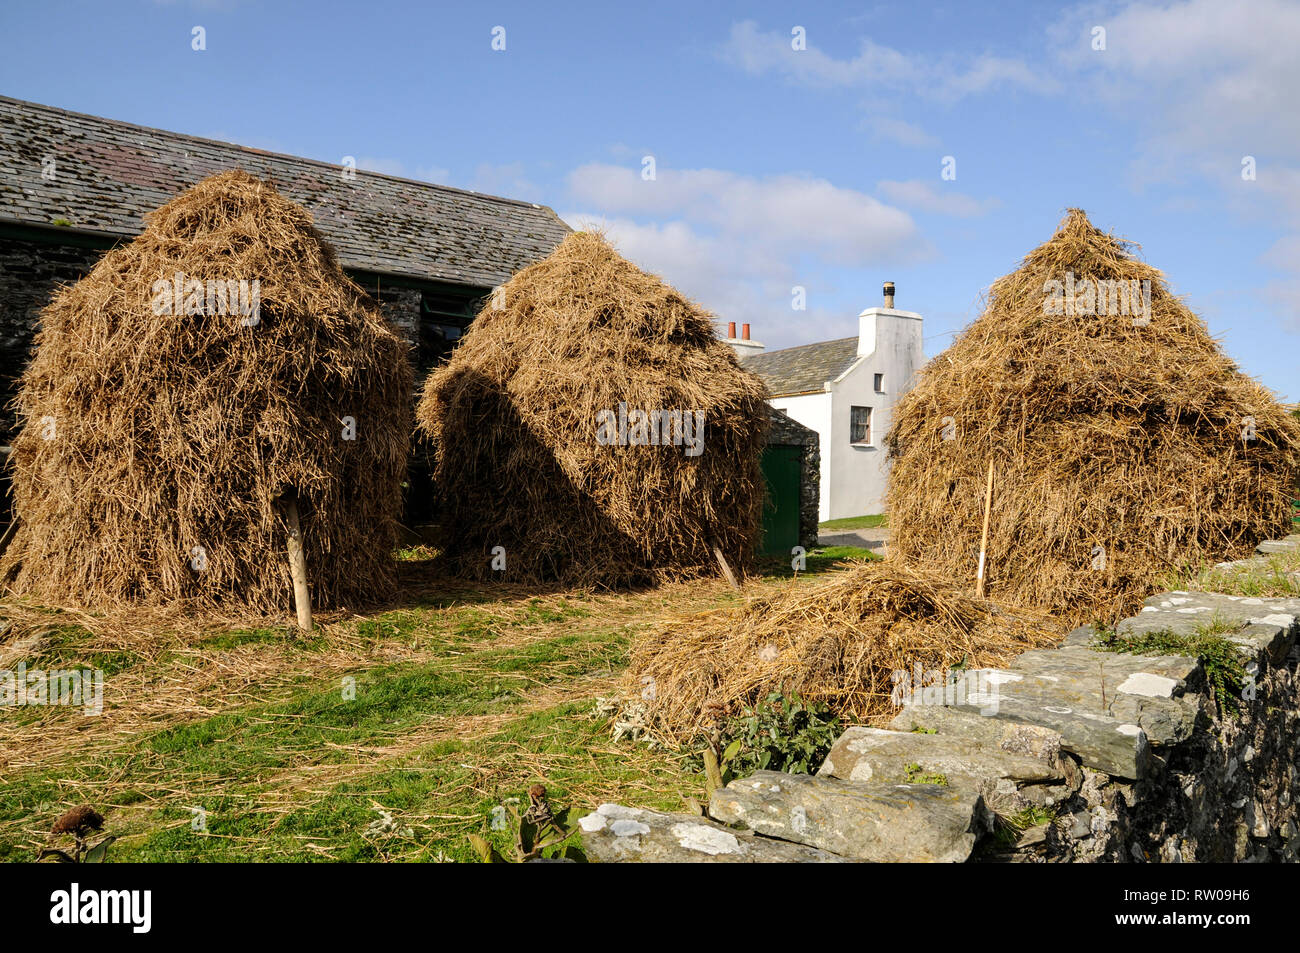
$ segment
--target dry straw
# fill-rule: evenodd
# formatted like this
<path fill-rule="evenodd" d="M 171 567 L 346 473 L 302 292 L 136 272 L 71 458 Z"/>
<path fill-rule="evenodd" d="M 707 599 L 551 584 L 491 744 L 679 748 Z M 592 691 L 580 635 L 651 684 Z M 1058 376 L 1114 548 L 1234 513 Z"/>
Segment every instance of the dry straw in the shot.
<path fill-rule="evenodd" d="M 1002 664 L 1018 653 L 1053 642 L 1062 630 L 1044 616 L 971 597 L 965 588 L 936 573 L 904 569 L 889 562 L 861 563 L 813 586 L 796 585 L 779 595 L 754 599 L 745 605 L 684 617 L 636 642 L 623 694 L 646 702 L 651 730 L 677 742 L 688 742 L 742 705 L 760 702 L 770 692 L 798 693 L 806 699 L 825 702 L 851 721 L 883 723 L 898 709 L 890 702 L 897 671 L 912 679 L 918 665 L 925 673 L 963 666 L 969 668 Z"/>
<path fill-rule="evenodd" d="M 709 315 L 659 279 L 625 261 L 600 235 L 579 231 L 569 236 L 550 257 L 520 272 L 489 298 L 449 362 L 428 378 L 416 416 L 434 451 L 433 484 L 444 552 L 457 571 L 478 578 L 585 585 L 625 585 L 718 571 L 710 547 L 717 545 L 735 569 L 748 565 L 757 539 L 764 491 L 759 466 L 768 417 L 761 380 L 740 368 L 730 348 L 715 337 Z M 598 443 L 601 413 L 618 415 L 620 402 L 628 411 L 703 413 L 703 451 L 692 457 L 685 446 Z M 494 548 L 503 548 L 505 571 L 493 572 Z"/>
<path fill-rule="evenodd" d="M 1263 386 L 1239 372 L 1194 313 L 1169 291 L 1160 272 L 1133 257 L 1129 245 L 1093 227 L 1081 210 L 1071 210 L 1053 237 L 1028 255 L 1020 269 L 993 284 L 984 314 L 923 369 L 915 386 L 897 405 L 886 441 L 893 459 L 887 501 L 893 558 L 975 584 L 986 471 L 991 458 L 996 470 L 987 555 L 987 591 L 994 597 L 1085 621 L 1135 612 L 1140 599 L 1185 565 L 1246 555 L 1259 540 L 1288 531 L 1300 428 Z M 1089 303 L 1084 292 L 1099 282 L 1149 282 L 1150 311 L 1124 314 L 1114 296 Z M 1070 314 L 1047 300 L 1069 276 L 1078 296 Z"/>
<path fill-rule="evenodd" d="M 409 440 L 411 375 L 403 342 L 339 265 L 305 211 L 247 173 L 231 171 L 207 179 L 148 216 L 145 231 L 131 243 L 110 251 L 82 281 L 61 290 L 44 312 L 35 357 L 22 378 L 17 407 L 24 424 L 12 455 L 13 494 L 19 527 L 0 564 L 11 591 L 51 603 L 99 608 L 125 604 L 177 604 L 283 612 L 291 605 L 283 497 L 295 493 L 301 514 L 312 598 L 319 607 L 371 601 L 394 587 L 393 546 Z M 181 275 L 205 283 L 201 314 L 161 314 L 156 282 Z M 258 281 L 261 307 L 257 315 L 224 314 L 206 282 Z"/>
<path fill-rule="evenodd" d="M 1201 321 L 1167 290 L 1159 272 L 1134 258 L 1125 244 L 1091 226 L 1082 212 L 1073 209 L 1052 239 L 1029 255 L 1021 269 L 994 284 L 986 313 L 924 369 L 915 388 L 898 404 L 887 440 L 893 455 L 888 496 L 891 559 L 854 568 L 811 588 L 794 588 L 784 596 L 688 617 L 644 636 L 634 648 L 624 691 L 645 699 L 650 720 L 662 734 L 687 741 L 742 704 L 754 704 L 773 690 L 826 701 L 851 719 L 881 723 L 897 710 L 890 702 L 893 672 L 1003 664 L 1020 651 L 1050 643 L 1074 622 L 1126 614 L 1182 564 L 1243 555 L 1260 539 L 1287 532 L 1300 428 L 1263 387 L 1245 376 L 1223 355 Z M 1069 271 L 1078 291 L 1086 281 L 1136 281 L 1138 314 L 1107 314 L 1049 314 L 1047 281 L 1064 281 Z M 987 598 L 974 598 L 991 459 L 996 473 L 988 522 Z M 1150 281 L 1150 315 L 1146 315 L 1141 282 Z"/>

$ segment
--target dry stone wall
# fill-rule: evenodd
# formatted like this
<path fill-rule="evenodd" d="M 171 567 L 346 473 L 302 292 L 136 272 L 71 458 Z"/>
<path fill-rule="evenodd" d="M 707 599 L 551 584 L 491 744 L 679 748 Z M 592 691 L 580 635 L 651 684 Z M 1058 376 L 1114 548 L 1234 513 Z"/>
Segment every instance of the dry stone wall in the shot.
<path fill-rule="evenodd" d="M 588 854 L 595 861 L 1202 862 L 1296 861 L 1300 852 L 1300 677 L 1300 599 L 1263 598 L 1178 590 L 1150 597 L 1139 614 L 1118 624 L 1119 635 L 1197 636 L 1212 628 L 1237 648 L 1246 674 L 1235 692 L 1221 699 L 1205 666 L 1195 658 L 1175 655 L 1134 655 L 1100 651 L 1092 626 L 1074 630 L 1056 648 L 1023 653 L 1006 669 L 977 672 L 981 689 L 934 704 L 906 705 L 887 730 L 853 726 L 842 735 L 815 776 L 760 772 L 715 791 L 704 817 L 605 805 L 580 821 Z M 1247 567 L 1275 553 L 1300 550 L 1300 535 L 1260 544 L 1258 557 L 1229 565 Z"/>

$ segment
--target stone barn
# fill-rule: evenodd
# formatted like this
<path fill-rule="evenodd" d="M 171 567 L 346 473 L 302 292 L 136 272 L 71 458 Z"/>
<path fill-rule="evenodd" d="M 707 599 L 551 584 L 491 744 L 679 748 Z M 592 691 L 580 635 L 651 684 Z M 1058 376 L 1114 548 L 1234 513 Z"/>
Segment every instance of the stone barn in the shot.
<path fill-rule="evenodd" d="M 7 406 L 14 395 L 14 382 L 25 366 L 40 314 L 56 286 L 81 279 L 107 249 L 142 232 L 142 216 L 211 174 L 235 167 L 272 182 L 282 194 L 307 208 L 346 272 L 375 298 L 410 344 L 417 382 L 454 347 L 485 295 L 520 269 L 547 256 L 570 230 L 549 207 L 356 169 L 349 157 L 336 164 L 286 155 L 0 97 L 0 258 L 0 399 L 6 408 L 0 416 L 0 444 L 8 444 L 15 422 Z"/>

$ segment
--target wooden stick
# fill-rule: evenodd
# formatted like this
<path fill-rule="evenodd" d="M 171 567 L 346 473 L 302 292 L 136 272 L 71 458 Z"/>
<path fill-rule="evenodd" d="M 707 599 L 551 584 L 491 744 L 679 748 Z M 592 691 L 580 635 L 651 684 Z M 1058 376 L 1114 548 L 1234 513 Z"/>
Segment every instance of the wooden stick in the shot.
<path fill-rule="evenodd" d="M 2 554 L 7 547 L 15 532 L 18 525 L 18 517 L 16 513 L 11 515 L 11 521 L 0 540 L 0 554 Z"/>
<path fill-rule="evenodd" d="M 718 546 L 713 545 L 712 550 L 715 557 L 720 566 L 725 578 L 733 589 L 740 590 L 741 587 Z"/>
<path fill-rule="evenodd" d="M 990 458 L 988 473 L 979 559 L 977 575 L 976 598 L 984 598 L 984 587 L 986 552 L 986 547 L 989 527 L 991 506 L 991 498 L 993 485 L 994 463 L 992 458 Z"/>
<path fill-rule="evenodd" d="M 303 630 L 310 631 L 312 627 L 312 614 L 305 557 L 296 499 L 289 495 L 285 500 L 285 513 L 288 526 L 288 550 L 298 624 Z"/>

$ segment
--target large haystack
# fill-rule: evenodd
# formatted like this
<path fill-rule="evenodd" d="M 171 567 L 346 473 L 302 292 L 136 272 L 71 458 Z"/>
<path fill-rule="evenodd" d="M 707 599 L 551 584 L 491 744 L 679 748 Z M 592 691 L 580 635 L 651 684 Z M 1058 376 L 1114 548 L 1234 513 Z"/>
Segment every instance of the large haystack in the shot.
<path fill-rule="evenodd" d="M 22 378 L 17 406 L 24 423 L 12 459 L 14 500 L 19 526 L 0 568 L 12 591 L 54 603 L 101 607 L 125 603 L 176 603 L 283 611 L 291 606 L 283 495 L 297 495 L 312 596 L 317 607 L 373 599 L 393 587 L 392 550 L 409 438 L 411 377 L 405 345 L 342 270 L 305 211 L 245 172 L 231 171 L 205 180 L 150 215 L 144 232 L 130 244 L 110 251 L 83 280 L 60 291 L 44 312 L 35 357 Z"/>
<path fill-rule="evenodd" d="M 759 463 L 768 417 L 762 382 L 739 366 L 730 348 L 715 337 L 709 315 L 660 280 L 620 257 L 601 236 L 580 231 L 569 236 L 549 258 L 520 272 L 490 298 L 448 364 L 429 377 L 416 416 L 435 449 L 434 492 L 441 510 L 442 547 L 456 569 L 473 577 L 580 585 L 620 585 L 718 570 L 710 548 L 716 544 L 737 571 L 748 563 L 756 542 L 764 493 Z M 703 419 L 702 443 L 692 449 L 696 421 Z M 504 571 L 494 571 L 493 552 L 504 554 Z M 671 415 L 687 418 L 684 433 Z M 638 427 L 638 413 L 654 416 Z"/>
<path fill-rule="evenodd" d="M 746 604 L 683 617 L 636 640 L 623 686 L 624 697 L 643 700 L 647 728 L 660 736 L 685 744 L 723 717 L 759 703 L 771 692 L 797 693 L 807 700 L 824 702 L 847 720 L 884 725 L 896 712 L 904 692 L 947 682 L 953 670 L 1002 665 L 1019 653 L 1055 642 L 1065 629 L 1042 615 L 971 597 L 964 587 L 930 571 L 910 570 L 888 561 L 858 564 L 812 586 L 796 585 L 777 595 L 753 599 Z"/>
<path fill-rule="evenodd" d="M 973 584 L 977 568 L 987 469 L 992 458 L 995 475 L 987 560 L 988 591 L 999 598 L 1084 618 L 1109 618 L 1135 610 L 1138 599 L 1186 564 L 1244 555 L 1261 539 L 1287 532 L 1300 429 L 1264 387 L 1240 373 L 1211 338 L 1203 322 L 1169 291 L 1160 272 L 1133 257 L 1127 244 L 1094 228 L 1081 210 L 1071 210 L 1052 239 L 1029 254 L 1020 269 L 993 284 L 985 312 L 921 372 L 915 388 L 898 403 L 887 440 L 893 463 L 887 500 L 893 557 Z M 1142 281 L 1149 281 L 1149 314 L 1143 299 Z M 1076 296 L 1072 307 L 1064 300 L 1071 286 Z M 1137 290 L 1136 300 L 1114 291 Z"/>

